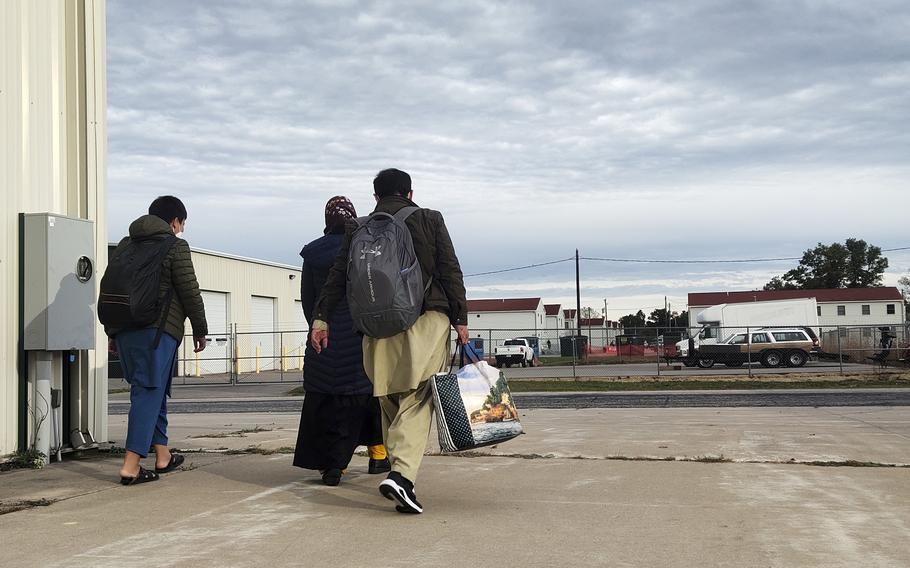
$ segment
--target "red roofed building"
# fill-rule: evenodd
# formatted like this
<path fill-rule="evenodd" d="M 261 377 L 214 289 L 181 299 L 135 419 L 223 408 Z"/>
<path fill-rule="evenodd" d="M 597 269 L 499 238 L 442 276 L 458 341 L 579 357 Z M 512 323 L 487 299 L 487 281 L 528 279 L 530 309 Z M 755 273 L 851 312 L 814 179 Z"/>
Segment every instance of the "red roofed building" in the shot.
<path fill-rule="evenodd" d="M 741 303 L 780 300 L 814 298 L 818 305 L 819 324 L 823 326 L 852 325 L 900 325 L 904 323 L 903 297 L 897 287 L 874 287 L 867 288 L 797 290 L 712 292 L 690 293 L 688 298 L 690 321 L 695 323 L 697 314 L 708 307 L 721 304 Z"/>

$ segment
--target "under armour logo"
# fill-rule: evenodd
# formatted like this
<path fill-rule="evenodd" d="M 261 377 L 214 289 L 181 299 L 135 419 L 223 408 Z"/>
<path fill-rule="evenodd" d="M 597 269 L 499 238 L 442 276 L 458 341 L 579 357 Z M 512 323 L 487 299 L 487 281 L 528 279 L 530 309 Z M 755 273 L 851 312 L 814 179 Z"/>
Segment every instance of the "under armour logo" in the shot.
<path fill-rule="evenodd" d="M 361 250 L 361 254 L 360 259 L 365 259 L 367 254 L 371 254 L 375 257 L 377 256 L 381 256 L 381 249 L 380 251 L 382 245 L 376 245 L 375 248 L 365 248 Z"/>

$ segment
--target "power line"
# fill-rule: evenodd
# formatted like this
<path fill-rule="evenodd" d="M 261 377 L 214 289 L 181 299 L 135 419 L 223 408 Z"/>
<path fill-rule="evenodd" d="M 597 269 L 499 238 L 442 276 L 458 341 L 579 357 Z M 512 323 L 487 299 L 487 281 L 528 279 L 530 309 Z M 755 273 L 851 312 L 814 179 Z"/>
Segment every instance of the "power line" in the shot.
<path fill-rule="evenodd" d="M 803 257 L 787 257 L 765 258 L 741 259 L 713 259 L 691 260 L 661 259 L 628 259 L 612 258 L 582 257 L 582 260 L 606 262 L 645 263 L 678 264 L 712 264 L 735 263 L 750 263 L 775 262 L 801 260 Z M 910 246 L 885 249 L 881 249 L 881 252 L 892 252 L 910 250 Z"/>
<path fill-rule="evenodd" d="M 801 257 L 760 258 L 754 259 L 737 259 L 715 260 L 680 260 L 658 259 L 632 259 L 610 258 L 582 257 L 582 260 L 589 261 L 627 263 L 646 263 L 669 264 L 713 264 L 736 263 L 749 263 L 772 262 L 800 260 Z"/>
<path fill-rule="evenodd" d="M 790 261 L 802 260 L 802 257 L 784 257 L 741 259 L 710 259 L 692 260 L 658 259 L 615 258 L 603 257 L 581 257 L 581 260 L 596 262 L 629 263 L 672 264 L 740 264 Z M 504 269 L 464 275 L 465 278 L 498 274 L 529 269 L 558 264 L 574 260 L 574 257 Z M 884 249 L 881 252 L 893 252 L 910 250 L 909 246 Z"/>
<path fill-rule="evenodd" d="M 464 275 L 464 278 L 504 273 L 540 267 L 562 263 L 574 260 L 574 257 L 564 259 L 516 267 L 492 271 Z"/>

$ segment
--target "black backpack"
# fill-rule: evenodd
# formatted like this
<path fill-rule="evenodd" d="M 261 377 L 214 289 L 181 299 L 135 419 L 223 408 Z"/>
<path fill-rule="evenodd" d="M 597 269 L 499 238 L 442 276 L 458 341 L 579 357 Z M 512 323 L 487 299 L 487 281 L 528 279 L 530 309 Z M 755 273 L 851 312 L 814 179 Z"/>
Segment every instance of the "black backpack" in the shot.
<path fill-rule="evenodd" d="M 174 290 L 169 289 L 163 302 L 159 300 L 161 277 L 164 260 L 179 238 L 172 235 L 162 238 L 130 239 L 126 244 L 118 248 L 109 262 L 100 284 L 100 295 L 98 305 L 98 316 L 101 323 L 107 327 L 119 330 L 148 328 L 158 324 L 170 302 Z"/>
<path fill-rule="evenodd" d="M 418 207 L 404 207 L 394 215 L 382 212 L 375 212 L 369 216 L 356 219 L 357 227 L 351 238 L 346 289 L 348 302 L 355 329 L 368 337 L 379 338 L 390 337 L 407 330 L 416 322 L 421 313 L 427 288 L 424 284 L 422 272 L 414 249 L 412 236 L 405 222 L 410 215 L 418 211 Z"/>

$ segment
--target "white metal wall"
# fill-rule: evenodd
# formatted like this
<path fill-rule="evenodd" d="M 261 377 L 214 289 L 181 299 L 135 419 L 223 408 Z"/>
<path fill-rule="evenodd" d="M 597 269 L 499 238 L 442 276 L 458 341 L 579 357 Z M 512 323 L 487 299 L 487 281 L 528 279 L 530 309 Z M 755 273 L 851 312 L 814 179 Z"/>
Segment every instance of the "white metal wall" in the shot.
<path fill-rule="evenodd" d="M 822 308 L 819 318 L 819 326 L 824 327 L 845 326 L 882 325 L 901 326 L 904 322 L 904 314 L 902 302 L 898 300 L 889 300 L 885 301 L 839 302 L 819 302 L 818 306 Z M 690 306 L 689 317 L 690 325 L 696 327 L 696 315 L 710 306 Z M 862 305 L 870 305 L 870 315 L 862 315 Z M 837 306 L 845 306 L 845 316 L 837 316 Z M 890 304 L 894 305 L 894 314 L 887 314 L 887 307 Z"/>
<path fill-rule="evenodd" d="M 483 329 L 542 330 L 547 328 L 545 312 L 541 304 L 537 310 L 502 312 L 470 312 L 468 316 L 468 328 Z"/>
<path fill-rule="evenodd" d="M 889 301 L 843 302 L 819 303 L 821 310 L 818 323 L 823 326 L 851 326 L 874 325 L 887 325 L 898 326 L 904 324 L 904 307 L 901 301 L 897 300 Z M 845 306 L 845 316 L 837 316 L 837 306 Z M 862 310 L 863 305 L 869 305 L 870 315 L 863 315 Z M 887 305 L 894 305 L 894 314 L 887 314 Z"/>
<path fill-rule="evenodd" d="M 105 0 L 3 0 L 0 4 L 0 204 L 0 455 L 16 450 L 20 412 L 18 368 L 19 310 L 18 213 L 49 212 L 95 220 L 97 266 L 106 264 L 107 254 L 105 176 L 106 142 L 105 116 L 106 98 Z M 100 440 L 107 440 L 106 340 L 100 326 L 96 332 L 96 349 L 81 361 L 80 380 L 85 387 L 82 422 Z"/>
<path fill-rule="evenodd" d="M 565 330 L 565 323 L 564 316 L 561 314 L 557 316 L 546 316 L 546 329 L 555 330 Z"/>
<path fill-rule="evenodd" d="M 468 323 L 469 329 L 494 329 L 531 330 L 545 326 L 535 325 L 537 318 L 537 312 L 528 310 L 530 311 L 498 312 L 470 312 L 468 318 Z"/>

